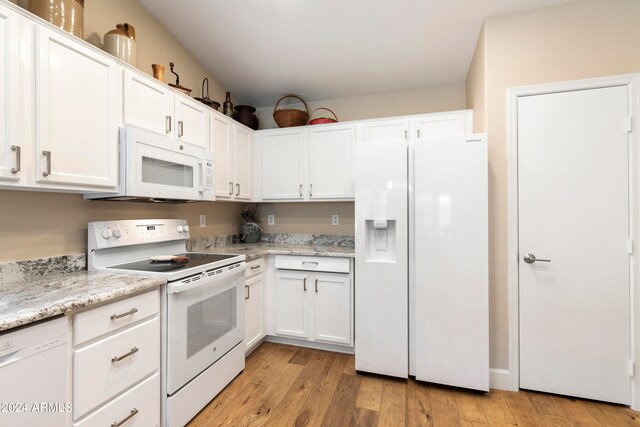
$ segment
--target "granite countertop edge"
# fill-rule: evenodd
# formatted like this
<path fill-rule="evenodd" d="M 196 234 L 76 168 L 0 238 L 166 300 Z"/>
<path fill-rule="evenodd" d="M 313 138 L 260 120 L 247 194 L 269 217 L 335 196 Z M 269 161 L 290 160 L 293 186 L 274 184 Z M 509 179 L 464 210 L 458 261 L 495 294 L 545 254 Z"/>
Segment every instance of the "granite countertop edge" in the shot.
<path fill-rule="evenodd" d="M 245 255 L 247 262 L 272 254 L 279 255 L 320 256 L 327 257 L 338 257 L 355 258 L 355 250 L 352 248 L 345 248 L 336 246 L 318 247 L 314 247 L 306 245 L 287 245 L 268 243 L 259 243 L 255 244 L 233 244 L 219 247 L 199 248 L 192 248 L 194 252 L 228 253 Z"/>
<path fill-rule="evenodd" d="M 152 277 L 135 275 L 100 273 L 83 271 L 3 285 L 0 289 L 3 301 L 0 301 L 0 332 L 8 330 L 77 310 L 156 288 L 166 284 L 166 279 L 162 277 Z M 11 291 L 7 292 L 9 286 Z"/>

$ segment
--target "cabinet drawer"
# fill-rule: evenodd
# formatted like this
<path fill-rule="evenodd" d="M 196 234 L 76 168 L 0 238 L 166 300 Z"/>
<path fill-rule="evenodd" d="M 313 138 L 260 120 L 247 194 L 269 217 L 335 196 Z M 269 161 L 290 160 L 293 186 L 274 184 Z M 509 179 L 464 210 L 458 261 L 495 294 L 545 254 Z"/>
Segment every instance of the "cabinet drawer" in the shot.
<path fill-rule="evenodd" d="M 141 427 L 154 426 L 156 427 L 160 425 L 160 381 L 159 372 L 117 398 L 97 411 L 81 421 L 73 425 L 77 427 L 102 426 L 109 426 L 116 422 L 120 422 L 130 415 L 131 417 L 122 425 L 129 427 Z"/>
<path fill-rule="evenodd" d="M 301 256 L 277 255 L 275 262 L 275 268 L 278 269 L 308 271 L 334 272 L 339 273 L 349 273 L 349 258 L 309 256 Z"/>
<path fill-rule="evenodd" d="M 247 278 L 255 276 L 263 273 L 264 267 L 264 261 L 263 257 L 258 259 L 254 260 L 247 263 L 247 267 L 245 271 L 245 277 Z"/>
<path fill-rule="evenodd" d="M 74 344 L 77 345 L 94 338 L 125 327 L 137 321 L 159 313 L 159 292 L 155 290 L 118 301 L 87 311 L 79 313 L 74 317 Z"/>
<path fill-rule="evenodd" d="M 74 352 L 74 416 L 77 418 L 99 405 L 160 367 L 160 328 L 159 317 L 150 320 L 90 345 L 80 350 Z M 115 360 L 116 356 L 122 360 Z"/>

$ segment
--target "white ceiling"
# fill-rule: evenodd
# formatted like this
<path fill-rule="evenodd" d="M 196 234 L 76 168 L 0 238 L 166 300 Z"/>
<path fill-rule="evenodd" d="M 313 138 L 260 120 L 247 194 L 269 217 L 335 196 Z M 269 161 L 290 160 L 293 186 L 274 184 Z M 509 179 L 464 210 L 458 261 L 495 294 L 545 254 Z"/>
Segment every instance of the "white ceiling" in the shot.
<path fill-rule="evenodd" d="M 296 93 L 310 101 L 464 82 L 484 17 L 567 2 L 568 0 L 272 0 L 141 0 L 142 4 L 240 101 L 257 107 L 273 105 L 283 93 Z"/>

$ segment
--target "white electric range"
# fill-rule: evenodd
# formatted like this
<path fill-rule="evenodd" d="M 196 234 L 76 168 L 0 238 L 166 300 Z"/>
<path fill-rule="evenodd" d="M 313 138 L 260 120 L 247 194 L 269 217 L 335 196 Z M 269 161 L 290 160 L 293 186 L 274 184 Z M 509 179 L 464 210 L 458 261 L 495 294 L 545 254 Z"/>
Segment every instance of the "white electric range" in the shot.
<path fill-rule="evenodd" d="M 163 426 L 183 426 L 195 415 L 244 368 L 244 303 L 243 298 L 245 255 L 186 252 L 186 242 L 190 236 L 187 221 L 180 219 L 135 220 L 92 222 L 88 224 L 88 270 L 166 277 L 168 282 L 162 305 L 162 350 L 163 418 Z"/>

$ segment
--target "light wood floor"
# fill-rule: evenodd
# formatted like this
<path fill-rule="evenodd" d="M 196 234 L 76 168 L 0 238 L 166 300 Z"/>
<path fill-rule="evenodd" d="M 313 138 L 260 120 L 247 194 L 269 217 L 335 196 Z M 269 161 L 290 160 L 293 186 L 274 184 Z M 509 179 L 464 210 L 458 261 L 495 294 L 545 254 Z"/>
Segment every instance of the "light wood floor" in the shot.
<path fill-rule="evenodd" d="M 640 426 L 640 414 L 625 407 L 534 392 L 517 392 L 492 391 L 487 394 L 476 393 L 408 380 L 396 380 L 370 375 L 359 375 L 354 370 L 354 356 L 269 343 L 264 343 L 247 358 L 245 370 L 190 422 L 189 427 L 233 425 L 300 426 L 443 426 L 501 426 L 506 425 L 529 426 Z"/>

